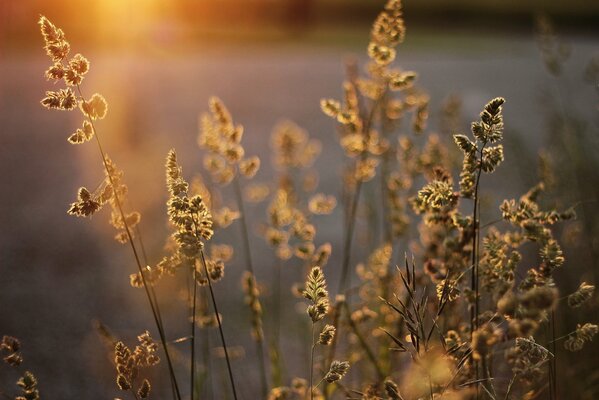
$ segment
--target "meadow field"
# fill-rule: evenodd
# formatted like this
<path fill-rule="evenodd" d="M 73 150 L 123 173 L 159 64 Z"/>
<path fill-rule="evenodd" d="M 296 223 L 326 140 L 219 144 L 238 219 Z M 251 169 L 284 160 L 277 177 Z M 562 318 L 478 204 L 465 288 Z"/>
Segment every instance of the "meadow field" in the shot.
<path fill-rule="evenodd" d="M 420 20 L 411 30 L 408 4 L 380 3 L 370 22 L 353 24 L 351 15 L 332 26 L 319 24 L 286 29 L 258 24 L 193 30 L 174 19 L 138 19 L 125 12 L 89 11 L 95 22 L 89 33 L 73 9 L 31 8 L 10 18 L 20 21 L 0 37 L 0 167 L 3 172 L 0 205 L 0 336 L 6 335 L 0 347 L 0 396 L 11 399 L 63 398 L 246 399 L 595 399 L 599 394 L 598 302 L 594 289 L 599 267 L 599 155 L 599 33 L 586 24 L 582 31 L 561 27 L 542 15 L 512 29 L 504 20 L 488 29 L 454 26 L 442 32 Z M 73 107 L 52 98 L 61 89 L 73 91 Z M 71 49 L 65 56 L 55 46 L 66 41 Z M 52 65 L 63 68 L 57 76 L 46 72 Z M 111 33 L 110 17 L 122 26 Z"/>

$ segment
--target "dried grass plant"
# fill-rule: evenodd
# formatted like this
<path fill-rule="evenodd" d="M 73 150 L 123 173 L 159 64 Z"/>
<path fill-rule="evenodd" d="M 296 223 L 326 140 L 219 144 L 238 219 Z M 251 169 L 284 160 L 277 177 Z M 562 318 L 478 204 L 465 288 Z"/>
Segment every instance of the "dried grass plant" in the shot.
<path fill-rule="evenodd" d="M 45 77 L 65 88 L 46 92 L 40 104 L 49 109 L 67 111 L 80 110 L 84 121 L 66 140 L 74 145 L 95 141 L 106 178 L 79 190 L 67 213 L 88 218 L 110 205 L 110 224 L 117 229 L 116 240 L 131 247 L 136 267 L 129 275 L 131 286 L 144 290 L 159 339 L 155 343 L 149 329 L 138 337 L 139 344 L 133 348 L 111 336 L 117 389 L 135 399 L 152 398 L 155 389 L 145 371 L 165 358 L 173 399 L 224 398 L 225 393 L 201 388 L 195 342 L 208 335 L 208 327 L 218 327 L 228 378 L 228 389 L 234 398 L 293 399 L 507 399 L 560 398 L 556 375 L 559 342 L 569 352 L 582 351 L 599 331 L 595 321 L 586 322 L 581 311 L 594 297 L 594 284 L 582 281 L 574 293 L 563 293 L 553 275 L 567 263 L 555 227 L 577 217 L 574 208 L 546 207 L 541 195 L 551 183 L 548 172 L 521 198 L 504 200 L 498 210 L 484 210 L 495 218 L 487 221 L 481 218 L 481 195 L 492 184 L 494 171 L 511 156 L 503 148 L 504 126 L 510 123 L 509 99 L 498 97 L 481 106 L 480 119 L 471 123 L 468 135 L 455 117 L 459 105 L 455 100 L 446 106 L 446 124 L 454 142 L 427 130 L 429 96 L 417 83 L 418 73 L 397 67 L 398 49 L 406 35 L 401 0 L 389 0 L 372 25 L 365 68 L 349 64 L 341 100 L 322 99 L 321 110 L 333 120 L 345 158 L 343 191 L 339 198 L 317 191 L 317 172 L 311 168 L 323 145 L 295 123 L 286 120 L 275 127 L 270 140 L 277 179 L 267 184 L 250 182 L 260 169 L 260 158 L 246 155 L 242 142 L 244 131 L 217 97 L 209 100 L 209 112 L 201 116 L 198 146 L 212 183 L 185 180 L 174 149 L 166 159 L 167 215 L 172 232 L 166 240 L 165 255 L 159 262 L 147 261 L 140 227 L 141 215 L 130 210 L 123 173 L 106 153 L 97 129 L 107 114 L 107 102 L 99 93 L 85 98 L 82 88 L 91 63 L 80 54 L 72 55 L 64 32 L 43 16 L 39 21 L 46 51 L 52 62 Z M 225 294 L 244 300 L 249 310 L 248 330 L 255 344 L 255 362 L 260 380 L 252 387 L 236 387 L 235 347 L 227 346 L 224 316 L 218 312 L 218 285 L 235 251 L 243 262 L 242 292 Z M 309 362 L 304 377 L 287 377 L 283 367 L 286 359 L 302 359 L 281 351 L 281 336 L 289 334 L 281 323 L 284 274 L 303 279 L 290 289 L 304 305 L 306 332 L 310 332 Z M 189 336 L 174 339 L 167 332 L 155 288 L 162 280 L 180 274 L 188 281 L 188 303 L 177 304 L 189 314 Z M 316 219 L 332 213 L 337 206 L 342 207 L 343 225 L 340 265 L 327 265 L 333 248 L 330 243 L 318 243 Z M 565 55 L 545 20 L 538 20 L 540 44 L 549 72 L 559 76 Z M 257 281 L 252 243 L 256 230 L 273 250 L 272 281 Z M 189 388 L 184 387 L 172 350 L 173 343 L 189 342 Z M 37 382 L 31 373 L 20 370 L 17 396 L 4 394 L 5 398 L 39 399 Z M 6 365 L 19 369 L 22 361 L 19 340 L 5 335 L 0 347 Z M 239 224 L 242 251 L 224 243 L 209 243 L 215 232 Z M 369 237 L 367 258 L 358 260 L 356 231 L 364 227 Z M 576 315 L 577 325 L 558 333 L 554 319 L 562 313 Z M 267 212 L 262 221 L 247 213 L 247 203 L 267 201 Z M 202 350 L 202 369 L 212 375 L 208 340 Z M 326 276 L 339 276 L 334 297 L 329 295 Z M 455 170 L 451 154 L 461 152 L 461 172 Z M 296 274 L 287 263 L 301 265 Z M 375 217 L 362 219 L 367 210 Z"/>

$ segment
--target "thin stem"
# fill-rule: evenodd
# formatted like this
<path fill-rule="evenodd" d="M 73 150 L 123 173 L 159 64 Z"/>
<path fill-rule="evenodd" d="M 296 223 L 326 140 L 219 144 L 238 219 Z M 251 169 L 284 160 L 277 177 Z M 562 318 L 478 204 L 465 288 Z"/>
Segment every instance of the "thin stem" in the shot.
<path fill-rule="evenodd" d="M 201 249 L 200 253 L 205 275 L 208 282 L 209 289 L 213 306 L 219 329 L 220 336 L 224 351 L 225 355 L 226 363 L 230 380 L 231 386 L 233 393 L 234 399 L 237 400 L 237 396 L 233 374 L 226 343 L 221 320 L 216 301 L 214 293 L 210 276 L 208 271 L 204 253 Z"/>
<path fill-rule="evenodd" d="M 356 184 L 356 189 L 351 204 L 348 225 L 344 241 L 344 249 L 342 263 L 342 272 L 338 292 L 342 293 L 348 285 L 349 266 L 351 253 L 351 244 L 356 221 L 357 208 L 359 200 L 362 183 L 363 182 L 359 181 Z"/>
<path fill-rule="evenodd" d="M 392 229 L 392 225 L 389 221 L 390 208 L 389 191 L 387 184 L 387 179 L 389 175 L 390 154 L 396 154 L 392 152 L 393 146 L 382 155 L 382 164 L 380 173 L 381 195 L 381 212 L 382 220 L 383 238 L 385 242 L 391 243 L 393 238 Z M 381 129 L 383 138 L 387 139 L 393 127 L 392 122 L 387 116 L 386 113 L 382 113 L 381 118 L 382 118 Z M 387 97 L 385 94 L 383 102 L 387 103 Z"/>
<path fill-rule="evenodd" d="M 273 314 L 272 323 L 273 321 L 273 333 L 271 341 L 272 345 L 271 363 L 271 376 L 274 388 L 282 385 L 282 371 L 280 335 L 281 325 L 281 304 L 282 300 L 281 295 L 281 276 L 282 262 L 280 258 L 276 256 L 276 261 L 274 265 L 274 285 L 272 302 Z"/>
<path fill-rule="evenodd" d="M 478 325 L 477 320 L 479 303 L 478 294 L 478 246 L 479 224 L 479 202 L 478 193 L 480 181 L 480 177 L 482 172 L 482 165 L 478 165 L 473 198 L 474 203 L 473 210 L 472 244 L 472 252 L 471 263 L 473 267 L 471 275 L 471 288 L 475 293 L 475 302 L 471 312 L 471 336 Z M 480 151 L 481 159 L 482 161 L 482 149 L 486 146 L 484 144 Z"/>
<path fill-rule="evenodd" d="M 202 347 L 202 354 L 204 366 L 205 374 L 205 388 L 204 392 L 207 398 L 212 398 L 212 381 L 210 351 L 210 335 L 208 329 L 203 336 Z M 206 298 L 207 294 L 205 291 L 201 291 L 200 302 L 201 313 L 205 313 L 206 311 L 208 299 Z"/>
<path fill-rule="evenodd" d="M 109 169 L 107 159 L 100 140 L 98 133 L 90 116 L 86 114 L 88 121 L 92 127 L 96 141 L 102 160 L 106 172 L 110 183 L 113 189 L 113 193 L 116 205 L 121 217 L 129 243 L 133 252 L 140 275 L 142 279 L 143 286 L 151 308 L 154 319 L 158 329 L 161 342 L 164 349 L 171 379 L 175 387 L 175 391 L 178 399 L 181 400 L 181 396 L 168 349 L 166 339 L 161 321 L 158 316 L 150 291 L 149 286 L 146 281 L 144 270 L 134 243 L 130 228 L 127 223 L 120 199 L 114 185 L 114 181 Z M 77 85 L 77 89 L 80 96 L 84 98 L 79 85 Z"/>
<path fill-rule="evenodd" d="M 511 379 L 508 386 L 505 396 L 504 400 L 509 400 L 512 388 L 516 378 L 517 374 L 514 374 Z"/>
<path fill-rule="evenodd" d="M 556 338 L 555 315 L 553 309 L 551 312 L 551 329 L 552 341 L 551 343 L 553 356 L 552 359 L 552 368 L 553 372 L 552 377 L 552 391 L 555 397 L 558 398 L 557 387 L 557 350 L 555 338 Z"/>
<path fill-rule="evenodd" d="M 238 175 L 236 175 L 233 181 L 237 205 L 241 215 L 241 228 L 243 240 L 246 263 L 246 269 L 255 277 L 252 261 L 248 227 L 242 194 Z M 264 348 L 262 339 L 258 337 L 255 341 L 256 343 L 256 348 L 259 359 L 261 383 L 261 389 L 262 397 L 266 399 L 268 387 L 265 363 L 266 358 L 264 352 Z"/>
<path fill-rule="evenodd" d="M 147 254 L 144 243 L 142 233 L 138 223 L 134 228 L 138 241 L 143 259 L 144 265 L 149 265 Z M 153 286 L 150 286 L 150 290 L 158 318 L 159 322 L 163 327 L 163 321 L 160 308 L 157 296 Z M 171 379 L 171 385 L 172 393 L 173 397 L 176 397 L 176 393 L 174 383 Z"/>
<path fill-rule="evenodd" d="M 339 334 L 339 330 L 341 314 L 341 308 L 344 302 L 344 300 L 340 301 L 336 301 L 334 308 L 333 319 L 333 326 L 337 332 L 334 336 L 328 353 L 328 357 L 324 360 L 325 364 L 323 366 L 323 370 L 326 370 L 327 366 L 331 364 L 335 355 L 337 345 L 337 341 Z M 325 399 L 328 399 L 328 393 L 325 387 L 324 394 Z"/>
<path fill-rule="evenodd" d="M 251 273 L 254 274 L 253 266 L 250 247 L 248 228 L 241 189 L 238 176 L 234 176 L 233 185 L 235 192 L 236 200 L 241 216 L 240 216 L 244 249 L 245 253 L 246 265 L 247 270 Z"/>
<path fill-rule="evenodd" d="M 340 278 L 338 293 L 342 293 L 346 288 L 348 286 L 349 268 L 351 252 L 351 244 L 355 227 L 357 210 L 362 184 L 362 180 L 357 180 L 355 189 L 350 206 L 351 208 L 348 217 L 347 228 L 345 232 L 342 265 L 342 272 Z M 368 135 L 373 122 L 376 111 L 384 95 L 375 101 L 364 125 L 363 132 L 364 135 Z M 366 155 L 364 151 L 361 155 L 362 160 Z"/>
<path fill-rule="evenodd" d="M 194 264 L 193 269 L 193 278 L 192 287 L 193 292 L 192 299 L 191 326 L 191 378 L 190 382 L 191 388 L 191 400 L 194 400 L 195 396 L 195 376 L 196 378 L 195 369 L 195 344 L 196 324 L 197 284 L 197 270 Z"/>
<path fill-rule="evenodd" d="M 310 389 L 310 399 L 313 400 L 314 396 L 313 395 L 313 378 L 314 362 L 315 340 L 315 324 L 316 323 L 312 322 L 311 343 L 311 347 L 310 368 L 310 375 L 309 373 L 310 379 L 309 385 Z"/>
<path fill-rule="evenodd" d="M 479 200 L 478 193 L 482 168 L 482 160 L 483 150 L 487 142 L 483 142 L 480 152 L 479 164 L 477 168 L 477 172 L 474 193 L 473 223 L 472 242 L 472 262 L 473 268 L 471 276 L 471 290 L 473 290 L 475 294 L 474 304 L 471 310 L 471 340 L 474 332 L 478 327 L 479 301 L 479 277 L 478 262 L 479 228 Z M 475 371 L 477 382 L 479 379 L 478 362 L 472 357 L 473 364 Z M 476 387 L 476 398 L 478 399 L 479 396 L 478 385 Z"/>
<path fill-rule="evenodd" d="M 362 347 L 366 353 L 369 359 L 375 368 L 379 379 L 381 381 L 385 379 L 386 374 L 383 369 L 379 364 L 377 358 L 369 346 L 362 334 L 359 330 L 355 323 L 351 318 L 351 314 L 348 304 L 344 303 L 345 309 L 347 314 L 348 322 L 352 330 L 358 339 Z"/>

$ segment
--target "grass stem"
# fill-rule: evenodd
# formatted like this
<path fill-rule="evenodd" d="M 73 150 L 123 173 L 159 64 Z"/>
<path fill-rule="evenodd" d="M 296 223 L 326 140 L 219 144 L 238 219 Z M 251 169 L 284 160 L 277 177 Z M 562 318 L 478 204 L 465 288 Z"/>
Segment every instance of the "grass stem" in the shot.
<path fill-rule="evenodd" d="M 222 326 L 222 323 L 213 289 L 211 279 L 207 268 L 207 264 L 205 258 L 204 251 L 202 250 L 200 251 L 201 259 L 205 275 L 208 282 L 209 290 L 215 314 L 217 321 L 222 345 L 224 350 L 227 368 L 233 394 L 235 400 L 238 400 L 235 384 L 231 365 L 227 347 L 225 338 Z"/>
<path fill-rule="evenodd" d="M 240 212 L 241 228 L 246 264 L 246 269 L 255 277 L 252 260 L 248 226 L 246 216 L 242 194 L 238 176 L 236 175 L 233 182 L 236 200 Z M 258 337 L 255 341 L 257 354 L 259 358 L 261 385 L 261 393 L 263 398 L 266 398 L 268 389 L 267 377 L 265 364 L 266 358 L 264 351 L 263 340 Z"/>
<path fill-rule="evenodd" d="M 117 192 L 114 188 L 114 181 L 109 169 L 107 159 L 100 140 L 99 135 L 91 118 L 87 115 L 88 121 L 92 127 L 96 141 L 102 160 L 104 167 L 110 183 L 113 188 L 115 202 L 123 223 L 127 237 L 135 258 L 142 281 L 145 292 L 150 305 L 153 316 L 159 332 L 161 343 L 165 352 L 171 380 L 175 388 L 177 399 L 181 400 L 180 390 L 179 389 L 171 358 L 169 353 L 165 335 L 162 322 L 157 313 L 151 292 L 150 287 L 147 283 L 142 264 L 137 250 L 134 243 L 132 234 L 126 220 L 125 214 L 123 210 L 122 205 Z M 77 84 L 77 89 L 80 96 L 84 99 L 80 86 Z"/>

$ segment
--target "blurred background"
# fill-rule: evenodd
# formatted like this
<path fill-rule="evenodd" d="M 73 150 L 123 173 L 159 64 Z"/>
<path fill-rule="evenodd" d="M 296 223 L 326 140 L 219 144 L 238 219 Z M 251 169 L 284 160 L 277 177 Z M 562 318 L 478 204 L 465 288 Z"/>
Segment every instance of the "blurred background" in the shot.
<path fill-rule="evenodd" d="M 79 186 L 95 186 L 102 178 L 102 167 L 94 145 L 70 146 L 65 140 L 80 123 L 80 114 L 46 111 L 38 102 L 53 85 L 42 76 L 49 64 L 36 21 L 41 13 L 65 31 L 74 53 L 81 52 L 92 64 L 83 86 L 84 93 L 101 92 L 109 103 L 108 117 L 97 125 L 108 153 L 124 171 L 132 205 L 143 212 L 142 228 L 150 260 L 159 261 L 167 232 L 163 160 L 169 148 L 176 147 L 187 178 L 201 171 L 201 156 L 196 144 L 199 114 L 207 110 L 209 96 L 218 95 L 229 108 L 236 122 L 244 125 L 246 153 L 261 155 L 263 167 L 256 180 L 266 182 L 275 179 L 268 155 L 269 136 L 275 124 L 283 118 L 294 121 L 323 143 L 323 154 L 315 165 L 320 172 L 320 190 L 339 195 L 342 155 L 332 122 L 319 111 L 320 98 L 340 98 L 348 58 L 364 65 L 370 26 L 385 2 L 369 0 L 0 0 L 0 333 L 21 338 L 26 368 L 37 373 L 43 397 L 102 399 L 118 396 L 110 353 L 93 324 L 98 320 L 131 346 L 138 334 L 148 328 L 157 338 L 143 292 L 129 287 L 129 275 L 135 268 L 129 249 L 114 243 L 106 212 L 95 216 L 89 221 L 65 215 Z M 503 197 L 518 197 L 537 181 L 538 152 L 544 148 L 553 158 L 558 171 L 547 206 L 576 204 L 579 217 L 564 234 L 567 263 L 557 280 L 564 295 L 573 291 L 582 280 L 597 283 L 599 252 L 598 194 L 599 190 L 599 92 L 599 2 L 586 0 L 406 0 L 404 10 L 408 36 L 399 49 L 398 66 L 419 72 L 419 83 L 431 96 L 429 132 L 441 132 L 442 108 L 449 98 L 457 99 L 464 132 L 489 98 L 505 96 L 506 162 L 483 188 L 488 197 L 483 217 L 490 221 L 498 217 L 497 205 Z M 252 388 L 257 380 L 253 349 L 249 340 L 247 314 L 239 286 L 243 264 L 235 257 L 217 288 L 232 346 L 243 346 L 247 353 L 235 362 L 240 387 Z M 576 398 L 599 396 L 599 343 L 594 341 L 572 365 L 564 351 L 559 384 Z M 283 346 L 291 361 L 286 364 L 286 376 L 305 376 L 305 317 L 296 310 L 296 299 L 287 296 L 282 323 L 296 333 L 283 337 Z M 564 56 L 557 74 L 546 67 L 533 32 L 537 14 L 547 15 L 555 26 Z M 159 287 L 171 340 L 187 334 L 185 298 L 171 282 Z M 340 263 L 342 221 L 340 208 L 331 216 L 317 220 L 317 242 L 334 244 L 330 267 Z M 251 237 L 258 280 L 269 283 L 272 253 L 257 235 Z M 558 334 L 566 334 L 591 317 L 573 313 L 561 316 Z M 266 221 L 264 206 L 250 206 L 250 221 L 255 228 Z M 213 385 L 220 388 L 224 380 L 222 360 L 215 355 Z M 0 369 L 0 391 L 11 389 L 16 376 Z M 236 225 L 218 239 L 233 244 L 239 240 Z M 300 268 L 283 273 L 287 285 L 300 279 Z M 258 398 L 250 388 L 241 398 Z M 264 304 L 268 315 L 269 292 L 265 289 Z M 186 361 L 181 359 L 179 373 L 185 374 Z M 334 267 L 326 275 L 336 282 Z M 354 261 L 365 257 L 357 252 Z M 449 132 L 443 139 L 451 143 Z"/>

